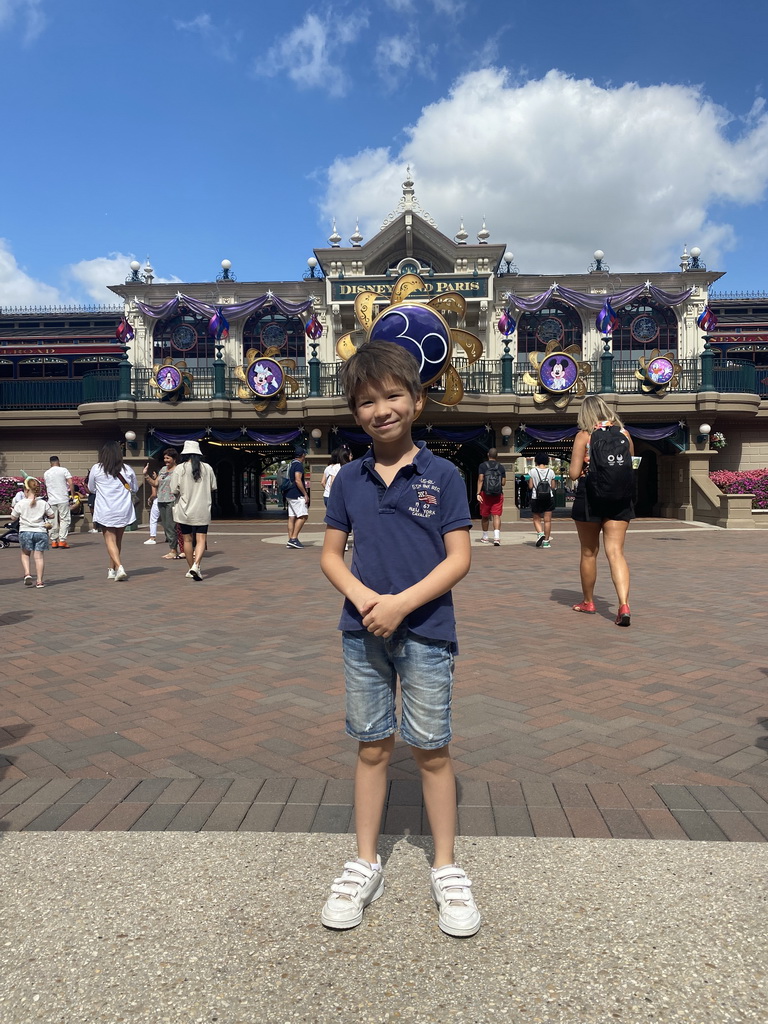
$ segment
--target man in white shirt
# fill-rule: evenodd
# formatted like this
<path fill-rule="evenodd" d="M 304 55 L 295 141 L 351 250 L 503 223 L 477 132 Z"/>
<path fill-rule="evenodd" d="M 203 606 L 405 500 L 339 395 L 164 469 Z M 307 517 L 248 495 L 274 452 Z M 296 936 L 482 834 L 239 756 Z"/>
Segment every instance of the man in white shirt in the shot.
<path fill-rule="evenodd" d="M 61 466 L 58 457 L 53 456 L 49 459 L 51 466 L 44 474 L 44 480 L 46 485 L 48 502 L 54 512 L 54 520 L 50 535 L 51 547 L 56 548 L 69 548 L 67 541 L 71 519 L 69 499 L 74 496 L 75 488 L 73 479 L 68 469 Z"/>

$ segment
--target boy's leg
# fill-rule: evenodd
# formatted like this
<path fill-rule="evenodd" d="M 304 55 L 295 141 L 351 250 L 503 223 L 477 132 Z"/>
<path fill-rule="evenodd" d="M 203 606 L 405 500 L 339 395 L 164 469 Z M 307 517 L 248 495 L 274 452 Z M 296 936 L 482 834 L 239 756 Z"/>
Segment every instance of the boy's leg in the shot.
<path fill-rule="evenodd" d="M 370 743 L 359 743 L 355 777 L 354 807 L 358 857 L 374 865 L 377 859 L 377 847 L 387 790 L 387 770 L 394 747 L 395 739 L 393 735 L 383 740 Z"/>
<path fill-rule="evenodd" d="M 423 798 L 433 838 L 435 853 L 433 867 L 437 868 L 454 863 L 454 846 L 456 830 L 457 804 L 455 775 L 448 745 L 435 750 L 411 749 L 421 775 Z"/>

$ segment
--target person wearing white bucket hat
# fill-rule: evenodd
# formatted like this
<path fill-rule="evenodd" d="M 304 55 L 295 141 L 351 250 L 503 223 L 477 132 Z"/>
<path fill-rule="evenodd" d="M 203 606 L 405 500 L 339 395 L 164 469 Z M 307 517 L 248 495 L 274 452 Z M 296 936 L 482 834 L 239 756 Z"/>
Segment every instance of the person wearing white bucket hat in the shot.
<path fill-rule="evenodd" d="M 171 491 L 177 498 L 172 512 L 183 537 L 184 554 L 189 566 L 186 576 L 197 581 L 203 581 L 200 565 L 206 546 L 206 537 L 211 518 L 212 495 L 217 487 L 215 475 L 210 465 L 202 461 L 202 452 L 198 441 L 186 440 L 181 453 L 181 462 L 173 471 L 171 478 Z"/>

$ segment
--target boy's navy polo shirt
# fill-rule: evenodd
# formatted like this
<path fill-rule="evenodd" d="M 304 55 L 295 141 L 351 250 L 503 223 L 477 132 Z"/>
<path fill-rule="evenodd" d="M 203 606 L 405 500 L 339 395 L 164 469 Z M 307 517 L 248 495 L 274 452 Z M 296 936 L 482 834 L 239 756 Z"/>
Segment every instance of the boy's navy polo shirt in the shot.
<path fill-rule="evenodd" d="M 388 489 L 374 468 L 374 455 L 372 449 L 362 458 L 341 467 L 331 489 L 325 523 L 346 533 L 355 532 L 351 571 L 363 584 L 380 594 L 397 594 L 423 579 L 445 558 L 444 533 L 472 526 L 464 483 L 455 465 L 431 452 L 422 442 L 417 442 L 420 449 L 411 464 L 401 468 Z M 451 591 L 413 611 L 402 623 L 412 632 L 428 639 L 447 641 L 455 653 L 458 648 Z M 344 601 L 339 630 L 364 630 L 359 612 L 348 599 Z"/>

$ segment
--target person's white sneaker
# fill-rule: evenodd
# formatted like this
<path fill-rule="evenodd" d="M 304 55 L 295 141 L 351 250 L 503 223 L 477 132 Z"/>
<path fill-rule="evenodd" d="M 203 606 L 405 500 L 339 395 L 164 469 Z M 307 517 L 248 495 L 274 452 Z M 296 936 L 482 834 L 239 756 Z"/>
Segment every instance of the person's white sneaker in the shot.
<path fill-rule="evenodd" d="M 115 576 L 115 581 L 123 581 L 128 579 L 128 574 L 121 564 L 116 571 Z"/>
<path fill-rule="evenodd" d="M 107 576 L 107 580 L 112 580 L 113 582 L 116 578 L 116 570 L 109 568 Z"/>
<path fill-rule="evenodd" d="M 154 545 L 157 543 L 155 539 L 154 538 L 150 538 L 143 543 L 146 545 Z"/>
<path fill-rule="evenodd" d="M 354 928 L 362 922 L 364 908 L 384 894 L 384 880 L 380 865 L 380 858 L 377 857 L 378 870 L 372 868 L 368 862 L 358 859 L 345 863 L 342 875 L 334 880 L 331 889 L 331 894 L 323 908 L 321 915 L 322 924 L 328 928 L 342 930 Z"/>
<path fill-rule="evenodd" d="M 97 529 L 93 528 L 87 531 L 91 534 L 97 534 L 99 531 Z"/>
<path fill-rule="evenodd" d="M 471 892 L 471 882 L 461 868 L 455 865 L 448 865 L 431 871 L 431 884 L 432 894 L 439 909 L 439 926 L 446 934 L 457 937 L 467 937 L 476 934 L 481 924 L 481 917 Z"/>
<path fill-rule="evenodd" d="M 202 581 L 204 578 L 199 566 L 197 563 L 193 563 L 193 564 L 187 575 L 197 581 Z"/>

